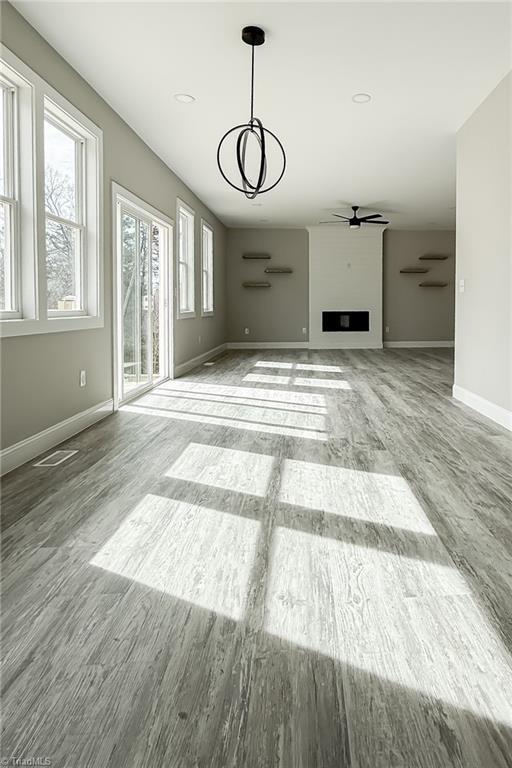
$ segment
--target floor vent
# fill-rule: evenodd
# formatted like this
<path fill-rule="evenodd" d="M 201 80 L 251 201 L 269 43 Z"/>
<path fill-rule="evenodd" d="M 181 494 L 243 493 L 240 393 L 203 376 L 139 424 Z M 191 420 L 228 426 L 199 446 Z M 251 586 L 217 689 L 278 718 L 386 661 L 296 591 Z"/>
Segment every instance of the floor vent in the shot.
<path fill-rule="evenodd" d="M 62 463 L 78 452 L 77 450 L 58 450 L 36 463 L 32 466 L 41 467 L 54 467 Z"/>

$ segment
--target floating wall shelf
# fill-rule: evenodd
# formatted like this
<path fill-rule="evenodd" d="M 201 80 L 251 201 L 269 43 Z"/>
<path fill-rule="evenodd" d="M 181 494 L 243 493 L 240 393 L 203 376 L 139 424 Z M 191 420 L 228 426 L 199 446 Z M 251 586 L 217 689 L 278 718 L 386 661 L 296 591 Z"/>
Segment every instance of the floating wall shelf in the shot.
<path fill-rule="evenodd" d="M 400 270 L 400 273 L 409 274 L 426 273 L 429 271 L 428 268 L 422 267 L 407 267 Z"/>
<path fill-rule="evenodd" d="M 256 259 L 256 260 L 263 259 L 269 259 L 272 257 L 268 254 L 260 253 L 245 253 L 247 254 L 243 254 L 242 258 L 251 260 Z"/>
<path fill-rule="evenodd" d="M 419 257 L 419 260 L 428 260 L 437 261 L 449 259 L 447 255 L 431 255 L 427 254 Z"/>
<path fill-rule="evenodd" d="M 270 288 L 271 284 L 268 282 L 258 282 L 255 281 L 251 282 L 243 282 L 242 285 L 245 288 Z"/>
<path fill-rule="evenodd" d="M 422 282 L 418 285 L 421 287 L 444 287 L 448 285 L 448 283 L 446 282 L 434 281 L 424 281 L 426 282 Z"/>
<path fill-rule="evenodd" d="M 292 273 L 293 271 L 291 268 L 287 267 L 276 267 L 272 268 L 268 268 L 264 269 L 265 273 L 270 273 L 275 274 L 284 273 L 282 274 Z"/>

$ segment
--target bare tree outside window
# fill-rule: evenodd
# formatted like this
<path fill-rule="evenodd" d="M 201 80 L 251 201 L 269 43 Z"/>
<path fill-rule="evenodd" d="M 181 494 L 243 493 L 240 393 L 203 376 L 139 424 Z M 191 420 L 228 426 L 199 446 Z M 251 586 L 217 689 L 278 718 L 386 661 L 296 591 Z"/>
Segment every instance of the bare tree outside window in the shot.
<path fill-rule="evenodd" d="M 46 261 L 48 309 L 76 309 L 76 298 L 80 288 L 75 277 L 77 272 L 76 263 L 80 248 L 79 239 L 81 233 L 74 228 L 49 217 L 46 226 Z M 70 177 L 48 166 L 45 173 L 45 197 L 47 213 L 59 216 L 59 212 L 69 207 L 74 197 L 74 190 Z M 62 306 L 65 302 L 74 306 Z"/>
<path fill-rule="evenodd" d="M 0 310 L 7 309 L 6 294 L 7 296 L 6 275 L 7 244 L 7 230 L 6 226 L 7 222 L 6 210 L 6 206 L 2 204 L 0 207 Z"/>
<path fill-rule="evenodd" d="M 153 222 L 149 225 L 144 221 L 140 221 L 128 213 L 123 213 L 121 220 L 121 243 L 122 249 L 121 270 L 123 337 L 123 371 L 125 388 L 129 389 L 149 379 L 150 375 L 157 377 L 161 375 L 160 346 L 160 278 L 161 241 L 160 227 Z M 151 333 L 152 360 L 150 358 L 150 337 Z M 151 269 L 151 283 L 149 279 Z"/>
<path fill-rule="evenodd" d="M 46 221 L 46 261 L 48 310 L 69 311 L 82 309 L 82 255 L 83 249 L 80 213 L 82 207 L 80 182 L 82 159 L 82 147 L 81 142 L 50 116 L 45 122 L 44 130 L 45 148 L 45 199 Z"/>

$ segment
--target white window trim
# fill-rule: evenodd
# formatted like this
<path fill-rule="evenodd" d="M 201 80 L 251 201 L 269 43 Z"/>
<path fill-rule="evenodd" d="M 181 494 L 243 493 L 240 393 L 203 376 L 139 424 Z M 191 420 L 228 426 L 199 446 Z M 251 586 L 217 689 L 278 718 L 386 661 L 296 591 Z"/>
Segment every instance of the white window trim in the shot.
<path fill-rule="evenodd" d="M 17 245 L 19 241 L 19 179 L 17 158 L 17 127 L 16 123 L 18 96 L 18 87 L 14 81 L 1 72 L 1 80 L 0 98 L 4 99 L 1 91 L 6 91 L 8 97 L 4 106 L 8 120 L 4 137 L 4 145 L 0 149 L 2 153 L 7 148 L 4 184 L 8 185 L 0 196 L 0 202 L 6 206 L 7 210 L 6 243 L 8 247 L 9 256 L 13 255 L 13 262 L 8 261 L 4 266 L 5 282 L 9 284 L 10 304 L 14 305 L 13 309 L 6 309 L 0 310 L 0 318 L 5 319 L 16 318 L 20 316 L 20 290 L 19 257 Z M 11 238 L 15 240 L 11 251 Z"/>
<path fill-rule="evenodd" d="M 177 198 L 176 231 L 176 256 L 175 263 L 176 277 L 175 281 L 176 291 L 176 315 L 177 319 L 188 319 L 196 317 L 196 298 L 195 294 L 196 282 L 196 239 L 195 235 L 196 219 L 196 214 L 193 208 L 179 198 Z M 192 251 L 193 255 L 192 260 L 192 271 L 193 285 L 192 289 L 193 305 L 193 309 L 188 311 L 184 311 L 180 309 L 180 290 L 179 267 L 180 259 L 179 236 L 180 214 L 181 209 L 193 217 L 192 234 L 193 244 Z"/>
<path fill-rule="evenodd" d="M 19 91 L 20 124 L 17 131 L 21 158 L 20 179 L 22 213 L 19 224 L 21 248 L 21 318 L 0 320 L 0 336 L 5 337 L 98 328 L 104 326 L 104 289 L 103 218 L 103 132 L 86 116 L 33 71 L 4 45 L 0 45 L 0 56 L 14 76 L 25 82 Z M 44 118 L 45 100 L 55 105 L 59 111 L 81 126 L 95 141 L 86 142 L 87 156 L 84 167 L 94 167 L 94 178 L 86 178 L 86 203 L 89 209 L 87 246 L 89 250 L 87 258 L 88 270 L 86 306 L 90 313 L 47 312 L 45 233 L 44 174 Z"/>
<path fill-rule="evenodd" d="M 34 102 L 34 89 L 22 70 L 24 65 L 18 67 L 19 60 L 12 56 L 13 61 L 8 61 L 7 49 L 0 45 L 2 79 L 16 91 L 11 106 L 13 110 L 12 135 L 9 142 L 14 152 L 14 166 L 11 170 L 13 187 L 11 194 L 15 201 L 12 211 L 12 233 L 16 236 L 14 269 L 16 282 L 15 291 L 16 310 L 0 312 L 0 326 L 22 319 L 22 306 L 26 316 L 32 318 L 36 316 L 37 305 L 36 276 L 37 272 L 35 240 L 35 209 L 34 182 L 35 175 L 33 146 L 34 138 L 33 120 Z M 24 242 L 24 248 L 20 249 L 20 242 Z M 27 151 L 22 154 L 23 147 Z"/>
<path fill-rule="evenodd" d="M 210 317 L 214 316 L 215 308 L 215 294 L 214 265 L 215 258 L 214 257 L 214 227 L 206 220 L 201 217 L 201 297 L 201 317 Z M 204 306 L 205 304 L 205 300 L 203 286 L 204 258 L 204 231 L 206 228 L 211 233 L 212 247 L 212 272 L 211 276 L 212 282 L 212 310 L 205 310 Z"/>
<path fill-rule="evenodd" d="M 158 382 L 174 377 L 174 342 L 173 303 L 174 299 L 172 266 L 174 262 L 173 251 L 175 223 L 173 219 L 164 214 L 113 180 L 112 185 L 112 234 L 113 256 L 113 328 L 114 332 L 113 355 L 113 392 L 114 410 L 118 410 L 120 405 L 120 396 L 122 389 L 119 361 L 121 357 L 122 339 L 122 323 L 118 310 L 122 300 L 121 295 L 122 285 L 120 277 L 121 265 L 119 255 L 120 233 L 118 210 L 119 205 L 123 210 L 131 210 L 138 216 L 150 222 L 154 221 L 168 228 L 168 264 L 167 287 L 164 299 L 169 305 L 168 314 L 169 325 L 166 329 L 167 345 L 165 367 L 165 374 Z M 141 396 L 143 390 L 138 390 L 133 397 Z M 148 392 L 155 384 L 151 383 L 147 387 Z"/>

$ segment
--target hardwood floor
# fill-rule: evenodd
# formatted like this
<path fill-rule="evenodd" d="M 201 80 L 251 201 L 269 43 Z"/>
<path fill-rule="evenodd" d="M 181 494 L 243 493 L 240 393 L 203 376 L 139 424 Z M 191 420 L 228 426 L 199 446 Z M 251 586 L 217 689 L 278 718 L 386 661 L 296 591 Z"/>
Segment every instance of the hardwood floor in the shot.
<path fill-rule="evenodd" d="M 47 757 L 58 767 L 289 768 L 504 768 L 512 766 L 512 436 L 451 399 L 452 357 L 449 350 L 231 352 L 183 378 L 166 383 L 63 445 L 79 452 L 54 470 L 27 465 L 6 477 L 3 489 L 3 756 Z"/>

